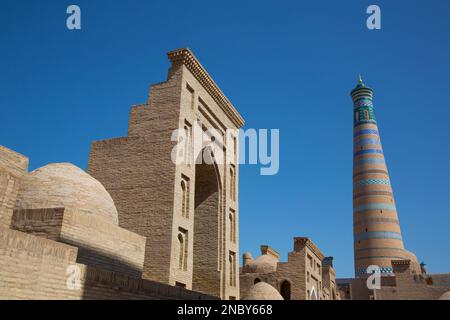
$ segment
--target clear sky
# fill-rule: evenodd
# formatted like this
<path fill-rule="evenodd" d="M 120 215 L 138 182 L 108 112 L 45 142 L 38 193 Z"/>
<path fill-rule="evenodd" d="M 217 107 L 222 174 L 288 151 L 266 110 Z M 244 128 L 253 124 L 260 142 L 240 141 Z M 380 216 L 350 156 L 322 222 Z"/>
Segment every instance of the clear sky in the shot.
<path fill-rule="evenodd" d="M 257 256 L 260 244 L 268 244 L 279 250 L 284 261 L 292 249 L 294 236 L 309 236 L 328 255 L 334 256 L 338 277 L 353 277 L 352 195 L 352 146 L 353 112 L 349 92 L 355 85 L 359 72 L 375 92 L 375 108 L 406 247 L 427 263 L 430 272 L 450 272 L 450 125 L 449 90 L 450 86 L 450 2 L 446 0 L 410 1 L 132 1 L 40 1 L 2 0 L 0 14 L 0 143 L 29 157 L 31 170 L 51 162 L 71 162 L 86 169 L 91 141 L 126 135 L 130 105 L 146 101 L 149 84 L 165 80 L 169 63 L 165 55 L 167 51 L 181 47 L 190 47 L 215 80 L 246 120 L 246 128 L 280 128 L 280 173 L 274 176 L 259 176 L 259 166 L 242 165 L 240 169 L 240 252 L 250 251 Z M 74 3 L 81 7 L 82 30 L 70 32 L 66 27 L 66 7 Z M 366 26 L 366 9 L 371 3 L 381 6 L 382 29 L 370 31 Z"/>

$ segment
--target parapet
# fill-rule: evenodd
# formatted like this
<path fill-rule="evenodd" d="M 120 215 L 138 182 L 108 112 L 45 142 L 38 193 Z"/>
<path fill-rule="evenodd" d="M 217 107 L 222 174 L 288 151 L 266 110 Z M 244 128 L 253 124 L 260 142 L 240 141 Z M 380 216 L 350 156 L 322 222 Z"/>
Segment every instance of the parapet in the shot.
<path fill-rule="evenodd" d="M 14 151 L 3 146 L 0 146 L 0 167 L 8 168 L 9 170 L 13 171 L 17 171 L 18 173 L 22 173 L 27 171 L 28 167 L 28 158 L 21 154 Z"/>
<path fill-rule="evenodd" d="M 28 167 L 28 158 L 20 154 L 0 145 L 0 225 L 9 228 L 12 214 L 15 204 L 20 184 L 23 176 L 27 173 Z"/>
<path fill-rule="evenodd" d="M 411 273 L 411 267 L 410 269 L 411 264 L 411 260 L 407 259 L 404 259 L 400 260 L 392 260 L 391 262 L 393 269 L 394 274 L 407 273 Z"/>
<path fill-rule="evenodd" d="M 324 259 L 324 255 L 316 245 L 307 237 L 294 237 L 294 250 L 295 252 L 299 252 L 302 250 L 306 247 L 310 249 L 321 261 Z"/>
<path fill-rule="evenodd" d="M 233 122 L 236 127 L 240 128 L 244 125 L 244 121 L 242 117 L 210 76 L 206 70 L 195 56 L 189 48 L 181 48 L 168 52 L 168 57 L 172 63 L 172 68 L 176 67 L 180 65 L 185 65 L 186 67 L 203 86 L 224 112 Z"/>
<path fill-rule="evenodd" d="M 260 245 L 261 255 L 269 255 L 279 260 L 280 256 L 278 252 L 274 249 L 267 245 Z"/>
<path fill-rule="evenodd" d="M 144 261 L 146 238 L 122 228 L 100 216 L 89 215 L 63 208 L 45 208 L 41 209 L 28 209 L 14 210 L 11 227 L 20 231 L 67 244 L 78 248 L 77 262 L 107 270 L 115 271 L 137 277 L 141 277 Z"/>
<path fill-rule="evenodd" d="M 335 259 L 331 256 L 327 257 L 325 257 L 322 261 L 322 267 L 333 267 L 333 259 Z"/>

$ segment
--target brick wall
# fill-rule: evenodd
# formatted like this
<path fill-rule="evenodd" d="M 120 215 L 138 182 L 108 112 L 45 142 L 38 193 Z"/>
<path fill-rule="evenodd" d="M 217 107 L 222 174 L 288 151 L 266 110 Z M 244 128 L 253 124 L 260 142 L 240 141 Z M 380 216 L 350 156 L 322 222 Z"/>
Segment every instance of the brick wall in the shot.
<path fill-rule="evenodd" d="M 21 179 L 28 169 L 28 159 L 25 157 L 7 148 L 0 146 L 0 226 L 9 227 L 19 188 Z"/>
<path fill-rule="evenodd" d="M 78 248 L 78 257 L 77 262 L 99 267 L 103 269 L 121 272 L 139 277 L 141 276 L 144 262 L 145 238 L 120 227 L 101 217 L 77 212 L 73 210 L 69 210 L 62 208 L 55 208 L 53 209 L 23 209 L 14 211 L 12 227 L 14 229 L 68 244 L 72 245 Z"/>
<path fill-rule="evenodd" d="M 149 104 L 132 107 L 129 125 L 129 138 L 122 138 L 93 142 L 91 148 L 88 172 L 102 183 L 109 192 L 114 200 L 119 214 L 119 225 L 124 228 L 147 238 L 143 276 L 144 278 L 169 284 L 169 273 L 171 260 L 174 184 L 175 166 L 170 159 L 171 151 L 174 144 L 170 140 L 172 131 L 178 128 L 178 114 L 180 83 L 180 73 L 174 73 L 170 81 L 152 86 Z M 157 125 L 156 131 L 151 128 Z"/>
<path fill-rule="evenodd" d="M 133 277 L 120 273 L 103 270 L 76 263 L 77 249 L 71 246 L 18 231 L 0 227 L 0 284 L 0 299 L 190 299 L 194 300 L 205 299 L 212 299 L 213 297 L 183 289 Z M 68 278 L 72 275 L 68 270 L 68 266 L 73 266 L 79 270 L 79 291 L 67 285 Z"/>
<path fill-rule="evenodd" d="M 197 166 L 193 164 L 174 164 L 171 159 L 172 150 L 178 141 L 172 141 L 172 134 L 175 129 L 181 129 L 187 124 L 194 126 L 194 122 L 198 120 L 202 122 L 204 129 L 218 128 L 224 136 L 227 128 L 237 129 L 230 117 L 206 88 L 209 84 L 202 82 L 184 63 L 174 63 L 170 69 L 167 81 L 151 86 L 149 100 L 144 104 L 134 106 L 131 110 L 127 137 L 94 142 L 91 147 L 88 172 L 103 184 L 114 200 L 119 214 L 119 226 L 147 237 L 143 277 L 149 279 L 172 285 L 178 284 L 224 298 L 234 297 L 239 299 L 238 258 L 231 265 L 229 259 L 230 253 L 238 257 L 238 178 L 237 153 L 234 157 L 236 197 L 231 200 L 229 180 L 227 176 L 230 166 L 219 162 L 214 169 L 214 174 L 208 175 L 209 182 L 214 182 L 211 200 L 204 204 L 209 214 L 201 214 L 202 210 L 196 213 L 195 203 L 196 176 Z M 180 254 L 180 246 L 178 237 L 181 229 L 187 236 L 187 267 L 179 268 Z M 180 185 L 181 181 L 187 178 L 190 188 L 188 205 L 189 217 L 182 215 L 182 193 Z M 228 222 L 228 214 L 231 209 L 234 213 L 236 228 L 235 240 L 231 241 L 228 235 L 231 227 Z M 221 156 L 225 159 L 226 148 L 220 144 L 219 153 L 215 157 Z M 234 284 L 230 280 L 230 273 L 236 269 L 236 280 Z M 191 161 L 198 156 L 190 149 Z"/>

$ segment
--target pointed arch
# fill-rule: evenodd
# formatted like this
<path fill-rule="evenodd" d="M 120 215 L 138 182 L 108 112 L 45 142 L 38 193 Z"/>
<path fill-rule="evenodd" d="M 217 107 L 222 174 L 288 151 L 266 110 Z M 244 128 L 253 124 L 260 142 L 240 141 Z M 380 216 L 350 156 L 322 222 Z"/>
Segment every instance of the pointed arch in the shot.
<path fill-rule="evenodd" d="M 316 289 L 313 287 L 312 287 L 310 296 L 310 300 L 318 300 Z"/>
<path fill-rule="evenodd" d="M 284 280 L 281 282 L 280 289 L 280 293 L 284 300 L 291 300 L 291 284 L 288 280 Z"/>
<path fill-rule="evenodd" d="M 228 262 L 228 257 L 223 258 L 223 251 L 220 250 L 221 246 L 220 238 L 223 227 L 223 221 L 221 221 L 220 206 L 220 197 L 222 189 L 222 185 L 219 170 L 212 151 L 210 147 L 204 147 L 198 155 L 201 159 L 196 159 L 195 170 L 194 222 L 193 267 L 193 290 L 217 296 L 220 296 L 222 259 L 226 259 L 223 263 Z"/>

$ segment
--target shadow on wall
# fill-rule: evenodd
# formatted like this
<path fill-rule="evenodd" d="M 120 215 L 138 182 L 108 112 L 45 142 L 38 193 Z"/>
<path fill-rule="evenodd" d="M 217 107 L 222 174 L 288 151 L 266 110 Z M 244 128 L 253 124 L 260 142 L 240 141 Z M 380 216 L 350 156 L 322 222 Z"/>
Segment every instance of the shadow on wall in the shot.
<path fill-rule="evenodd" d="M 94 267 L 98 266 L 98 267 L 108 271 L 119 272 L 128 275 L 132 277 L 141 278 L 142 274 L 141 270 L 130 264 L 125 261 L 118 260 L 116 256 L 110 256 L 102 252 L 97 251 L 93 249 L 79 248 L 78 249 L 77 263 L 78 263 Z M 65 242 L 70 245 L 70 242 Z"/>

